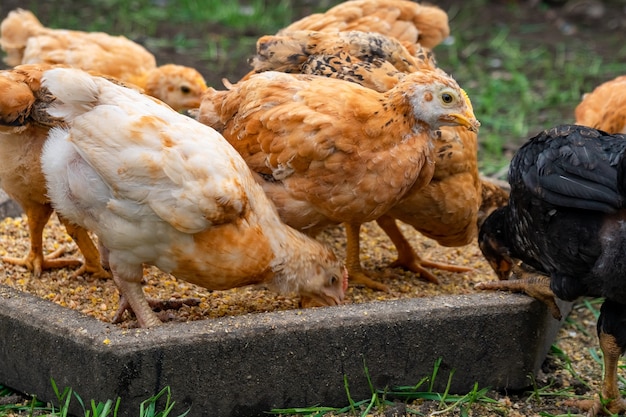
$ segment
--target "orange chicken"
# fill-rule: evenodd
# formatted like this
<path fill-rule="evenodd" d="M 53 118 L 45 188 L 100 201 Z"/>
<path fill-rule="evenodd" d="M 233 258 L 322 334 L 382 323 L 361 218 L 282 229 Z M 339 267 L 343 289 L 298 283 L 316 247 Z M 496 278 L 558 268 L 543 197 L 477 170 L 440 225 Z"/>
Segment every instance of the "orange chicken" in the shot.
<path fill-rule="evenodd" d="M 275 203 L 283 221 L 313 236 L 328 225 L 344 223 L 347 235 L 346 262 L 351 281 L 386 291 L 385 285 L 370 278 L 361 266 L 359 256 L 359 230 L 361 224 L 377 219 L 399 202 L 409 189 L 427 186 L 433 171 L 433 139 L 439 127 L 448 125 L 477 130 L 479 124 L 464 93 L 453 79 L 441 71 L 417 72 L 407 75 L 386 93 L 380 93 L 354 83 L 325 77 L 269 71 L 254 75 L 222 91 L 208 88 L 197 116 L 200 121 L 217 129 L 242 155 L 253 171 L 257 173 L 266 192 Z"/>
<path fill-rule="evenodd" d="M 433 48 L 444 40 L 449 34 L 448 14 L 437 6 L 421 4 L 408 0 L 350 0 L 339 4 L 322 13 L 318 13 L 307 16 L 295 22 L 278 32 L 279 35 L 285 32 L 300 30 L 327 31 L 338 32 L 355 30 L 377 32 L 397 39 L 408 44 L 419 44 L 427 48 Z"/>
<path fill-rule="evenodd" d="M 576 107 L 575 112 L 576 124 L 583 125 L 599 129 L 611 134 L 622 133 L 626 133 L 626 76 L 620 76 L 598 86 L 591 93 L 585 94 L 580 104 Z"/>
<path fill-rule="evenodd" d="M 1 257 L 3 262 L 24 266 L 36 276 L 40 275 L 43 270 L 67 267 L 80 267 L 74 274 L 91 273 L 96 277 L 106 277 L 110 276 L 101 266 L 99 253 L 86 230 L 59 216 L 70 236 L 74 239 L 85 258 L 85 264 L 76 259 L 58 258 L 62 253 L 63 247 L 44 258 L 42 233 L 53 211 L 45 186 L 45 179 L 41 170 L 40 158 L 42 149 L 46 141 L 50 126 L 59 122 L 51 118 L 46 119 L 42 106 L 46 98 L 40 87 L 40 78 L 44 70 L 51 66 L 45 65 L 21 65 L 12 70 L 0 71 L 0 161 L 0 187 L 21 206 L 27 216 L 30 240 L 30 251 L 24 258 Z"/>
<path fill-rule="evenodd" d="M 213 290 L 220 290 L 255 284 L 266 284 L 281 292 L 300 294 L 303 306 L 326 306 L 342 304 L 348 279 L 345 269 L 328 247 L 282 223 L 277 212 L 239 153 L 215 130 L 173 110 L 161 102 L 141 93 L 77 69 L 57 68 L 44 73 L 42 84 L 56 99 L 47 109 L 48 114 L 66 121 L 68 127 L 54 127 L 47 139 L 42 156 L 42 166 L 54 208 L 67 219 L 94 232 L 105 247 L 112 274 L 122 296 L 121 307 L 130 306 L 142 328 L 161 324 L 145 298 L 142 288 L 143 264 L 151 264 L 176 277 Z"/>
<path fill-rule="evenodd" d="M 437 263 L 421 259 L 404 237 L 395 223 L 394 218 L 409 224 L 426 236 L 445 246 L 462 246 L 470 243 L 477 235 L 478 226 L 491 211 L 507 202 L 508 192 L 479 175 L 477 156 L 477 134 L 462 127 L 444 126 L 434 140 L 435 167 L 432 180 L 424 187 L 419 183 L 384 216 L 378 219 L 378 223 L 389 236 L 398 250 L 398 258 L 391 266 L 399 266 L 417 273 L 429 281 L 437 282 L 437 278 L 424 267 L 430 267 L 456 272 L 467 272 L 470 268 Z M 430 51 L 421 49 L 419 54 L 411 54 L 396 41 L 381 34 L 357 31 L 334 33 L 300 31 L 287 33 L 280 36 L 265 36 L 257 41 L 257 53 L 250 61 L 253 67 L 253 73 L 271 70 L 279 70 L 284 72 L 313 74 L 350 81 L 380 92 L 386 92 L 411 72 L 422 71 L 440 72 Z"/>
<path fill-rule="evenodd" d="M 45 28 L 33 13 L 26 10 L 18 9 L 10 12 L 0 25 L 0 46 L 6 53 L 5 62 L 10 66 L 39 63 L 63 64 L 113 77 L 141 88 L 148 94 L 160 99 L 178 111 L 196 108 L 200 105 L 200 98 L 206 87 L 205 80 L 199 72 L 192 68 L 171 64 L 157 66 L 155 57 L 143 47 L 123 36 L 112 36 L 105 33 Z"/>

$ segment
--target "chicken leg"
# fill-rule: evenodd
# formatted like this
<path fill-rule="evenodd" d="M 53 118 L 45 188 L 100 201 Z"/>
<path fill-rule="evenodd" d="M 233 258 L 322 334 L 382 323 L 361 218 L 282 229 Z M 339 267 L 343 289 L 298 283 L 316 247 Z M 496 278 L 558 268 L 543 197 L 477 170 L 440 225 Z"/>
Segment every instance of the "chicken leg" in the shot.
<path fill-rule="evenodd" d="M 50 205 L 27 205 L 23 208 L 26 213 L 30 239 L 30 247 L 29 252 L 25 257 L 21 258 L 6 256 L 2 257 L 2 261 L 10 264 L 22 266 L 32 272 L 35 277 L 41 276 L 42 271 L 52 269 L 81 266 L 81 261 L 74 259 L 56 259 L 64 253 L 65 248 L 61 247 L 45 258 L 43 251 L 43 230 L 49 219 L 53 211 Z"/>
<path fill-rule="evenodd" d="M 573 400 L 568 403 L 588 411 L 587 416 L 594 417 L 600 414 L 608 413 L 617 415 L 626 412 L 626 401 L 621 395 L 618 384 L 618 364 L 620 356 L 624 354 L 626 347 L 626 329 L 624 325 L 626 320 L 626 306 L 607 299 L 602 306 L 597 326 L 599 344 L 603 354 L 604 370 L 601 393 L 593 400 Z"/>
<path fill-rule="evenodd" d="M 110 274 L 105 268 L 107 265 L 102 261 L 100 253 L 93 242 L 86 229 L 72 223 L 59 215 L 59 219 L 65 227 L 67 232 L 74 241 L 75 241 L 85 260 L 83 264 L 73 274 L 74 277 L 87 273 L 96 278 L 110 278 Z"/>
<path fill-rule="evenodd" d="M 357 282 L 375 290 L 378 290 L 388 292 L 389 290 L 388 286 L 376 281 L 369 277 L 362 267 L 360 261 L 360 224 L 345 223 L 346 235 L 346 260 L 345 265 L 348 272 L 349 280 L 352 282 Z"/>
<path fill-rule="evenodd" d="M 453 272 L 470 272 L 475 271 L 471 268 L 447 264 L 424 260 L 418 255 L 404 236 L 393 218 L 388 216 L 383 216 L 376 220 L 377 224 L 381 227 L 391 240 L 397 249 L 398 257 L 394 262 L 390 264 L 390 267 L 400 267 L 420 275 L 423 278 L 433 283 L 438 284 L 439 282 L 436 276 L 423 267 L 433 268 Z"/>

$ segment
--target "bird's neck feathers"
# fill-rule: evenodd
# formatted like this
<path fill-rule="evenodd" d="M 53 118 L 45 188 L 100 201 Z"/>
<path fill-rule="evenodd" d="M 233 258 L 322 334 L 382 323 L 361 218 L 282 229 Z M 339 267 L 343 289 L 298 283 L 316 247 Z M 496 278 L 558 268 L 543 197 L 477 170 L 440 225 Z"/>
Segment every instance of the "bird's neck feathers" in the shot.
<path fill-rule="evenodd" d="M 311 271 L 314 271 L 329 259 L 329 250 L 324 247 L 322 243 L 286 225 L 285 236 L 290 236 L 290 241 L 282 242 L 271 265 L 274 275 L 272 284 L 278 292 L 285 294 L 290 293 L 299 293 L 305 282 L 312 275 Z"/>

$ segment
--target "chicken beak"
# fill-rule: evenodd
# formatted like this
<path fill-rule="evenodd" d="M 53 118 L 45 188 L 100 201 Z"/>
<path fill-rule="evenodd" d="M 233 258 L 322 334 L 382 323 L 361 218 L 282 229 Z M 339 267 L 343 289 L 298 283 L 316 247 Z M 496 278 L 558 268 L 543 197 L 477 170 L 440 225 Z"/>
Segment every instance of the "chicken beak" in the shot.
<path fill-rule="evenodd" d="M 471 111 L 464 114 L 454 114 L 448 115 L 449 119 L 448 122 L 454 125 L 458 125 L 462 126 L 466 128 L 471 132 L 478 133 L 481 123 L 476 119 Z"/>

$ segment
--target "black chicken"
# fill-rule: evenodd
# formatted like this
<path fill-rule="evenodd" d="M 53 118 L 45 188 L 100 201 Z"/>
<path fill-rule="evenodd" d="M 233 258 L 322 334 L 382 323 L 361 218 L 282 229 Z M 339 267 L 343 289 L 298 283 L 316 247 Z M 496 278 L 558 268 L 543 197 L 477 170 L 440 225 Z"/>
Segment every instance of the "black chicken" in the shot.
<path fill-rule="evenodd" d="M 626 412 L 626 401 L 621 398 L 617 383 L 618 360 L 626 348 L 626 135 L 613 135 L 587 127 L 572 125 L 563 125 L 543 132 L 531 139 L 518 150 L 511 162 L 509 173 L 510 193 L 509 204 L 496 210 L 486 219 L 479 233 L 479 245 L 484 255 L 501 279 L 506 279 L 512 272 L 518 280 L 482 284 L 480 288 L 523 290 L 547 303 L 557 318 L 560 314 L 554 300 L 554 296 L 570 302 L 581 296 L 605 297 L 597 324 L 599 343 L 603 353 L 605 370 L 600 398 L 592 402 L 580 402 L 580 408 L 589 408 L 588 416 L 594 416 L 606 409 L 613 413 Z"/>

